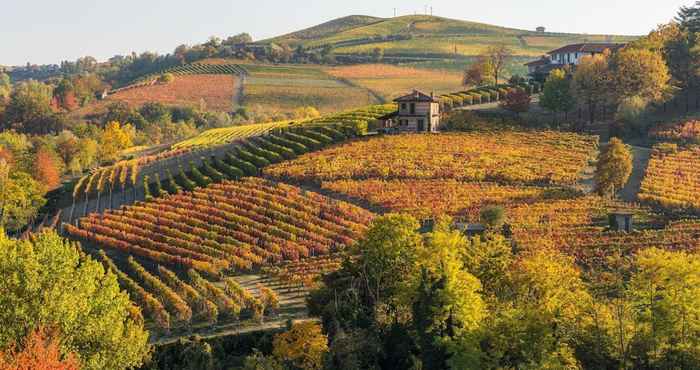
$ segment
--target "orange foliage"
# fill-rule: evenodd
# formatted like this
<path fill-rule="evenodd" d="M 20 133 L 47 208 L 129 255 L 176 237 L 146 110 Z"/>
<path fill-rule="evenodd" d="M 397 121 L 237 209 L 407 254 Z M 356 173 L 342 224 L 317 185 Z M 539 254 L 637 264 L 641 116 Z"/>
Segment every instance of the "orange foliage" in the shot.
<path fill-rule="evenodd" d="M 0 353 L 0 370 L 78 370 L 80 367 L 78 362 L 74 355 L 70 354 L 66 358 L 62 359 L 57 336 L 48 334 L 46 330 L 38 329 L 28 336 L 23 343 L 22 350 L 18 351 L 16 346 L 12 346 L 7 350 Z"/>
<path fill-rule="evenodd" d="M 34 164 L 34 175 L 36 179 L 50 190 L 56 188 L 60 183 L 60 171 L 57 164 L 57 161 L 53 154 L 46 148 L 40 148 L 37 153 Z"/>
<path fill-rule="evenodd" d="M 0 148 L 0 161 L 3 161 L 11 166 L 14 162 L 14 157 L 12 152 L 8 149 L 1 147 Z"/>

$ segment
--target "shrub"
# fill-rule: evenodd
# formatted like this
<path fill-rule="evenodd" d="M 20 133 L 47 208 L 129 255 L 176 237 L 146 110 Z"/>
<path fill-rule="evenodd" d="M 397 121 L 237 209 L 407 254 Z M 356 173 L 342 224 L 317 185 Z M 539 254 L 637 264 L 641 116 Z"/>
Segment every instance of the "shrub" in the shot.
<path fill-rule="evenodd" d="M 646 100 L 638 96 L 634 96 L 632 97 L 623 99 L 620 103 L 617 110 L 615 117 L 616 119 L 624 122 L 629 124 L 636 123 L 643 115 L 647 108 L 648 104 Z"/>
<path fill-rule="evenodd" d="M 175 76 L 171 73 L 164 73 L 158 78 L 158 82 L 162 84 L 168 84 L 174 81 L 175 80 Z"/>
<path fill-rule="evenodd" d="M 360 121 L 355 121 L 350 123 L 349 126 L 353 135 L 358 137 L 367 135 L 368 129 L 368 122 L 364 120 L 358 120 Z"/>
<path fill-rule="evenodd" d="M 487 206 L 480 211 L 480 219 L 483 224 L 489 228 L 495 229 L 502 226 L 505 220 L 505 211 L 503 207 L 499 206 Z"/>

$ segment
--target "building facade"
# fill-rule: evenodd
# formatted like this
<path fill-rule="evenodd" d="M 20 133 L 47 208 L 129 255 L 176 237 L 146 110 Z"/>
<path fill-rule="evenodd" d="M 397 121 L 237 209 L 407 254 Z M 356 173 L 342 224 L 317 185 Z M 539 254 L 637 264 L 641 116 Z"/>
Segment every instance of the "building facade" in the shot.
<path fill-rule="evenodd" d="M 592 56 L 604 53 L 607 50 L 614 53 L 625 46 L 625 44 L 615 43 L 579 43 L 565 46 L 561 48 L 550 51 L 539 59 L 525 64 L 528 68 L 528 72 L 533 78 L 538 79 L 543 76 L 546 77 L 553 69 L 562 68 L 566 66 L 576 67 L 584 56 Z"/>
<path fill-rule="evenodd" d="M 404 132 L 437 132 L 440 127 L 440 108 L 439 101 L 435 98 L 433 94 L 428 95 L 416 90 L 410 94 L 393 100 L 397 105 L 397 111 L 379 119 L 383 122 L 383 128 L 386 130 L 392 130 Z"/>

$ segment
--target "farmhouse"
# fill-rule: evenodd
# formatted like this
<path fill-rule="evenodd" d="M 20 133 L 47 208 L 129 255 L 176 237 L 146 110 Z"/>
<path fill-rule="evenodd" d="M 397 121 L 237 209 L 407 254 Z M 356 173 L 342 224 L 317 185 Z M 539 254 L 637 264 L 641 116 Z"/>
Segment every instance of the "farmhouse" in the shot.
<path fill-rule="evenodd" d="M 428 95 L 415 89 L 411 94 L 400 97 L 394 100 L 397 104 L 397 111 L 378 119 L 383 123 L 384 130 L 392 130 L 406 132 L 412 131 L 417 132 L 437 132 L 440 125 L 440 109 L 439 102 L 433 94 Z"/>
<path fill-rule="evenodd" d="M 607 49 L 614 53 L 626 45 L 619 43 L 581 43 L 579 44 L 571 44 L 549 52 L 544 56 L 537 60 L 525 64 L 528 68 L 528 72 L 530 76 L 536 79 L 543 76 L 545 77 L 554 69 L 566 66 L 570 66 L 574 67 L 580 63 L 581 59 L 585 56 L 592 56 L 604 53 Z"/>

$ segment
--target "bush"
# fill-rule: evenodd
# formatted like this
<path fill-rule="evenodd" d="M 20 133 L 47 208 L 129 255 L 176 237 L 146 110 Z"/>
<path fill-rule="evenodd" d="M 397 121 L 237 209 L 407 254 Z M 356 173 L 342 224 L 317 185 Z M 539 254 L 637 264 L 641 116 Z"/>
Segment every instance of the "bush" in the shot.
<path fill-rule="evenodd" d="M 499 206 L 487 206 L 480 211 L 480 219 L 482 223 L 488 228 L 495 229 L 502 226 L 505 220 L 505 211 L 503 207 Z"/>
<path fill-rule="evenodd" d="M 174 81 L 175 80 L 175 76 L 171 73 L 164 73 L 158 78 L 158 82 L 162 84 L 168 84 Z"/>
<path fill-rule="evenodd" d="M 644 114 L 647 108 L 648 104 L 646 100 L 638 96 L 633 96 L 635 97 L 626 98 L 621 101 L 618 107 L 615 117 L 616 119 L 624 122 L 630 124 L 636 123 Z"/>
<path fill-rule="evenodd" d="M 358 121 L 350 122 L 349 125 L 350 129 L 354 136 L 358 137 L 367 135 L 368 129 L 368 122 L 363 120 Z"/>

